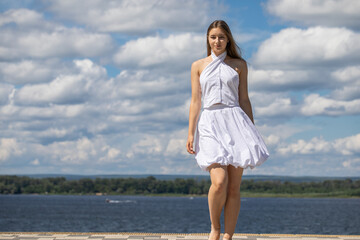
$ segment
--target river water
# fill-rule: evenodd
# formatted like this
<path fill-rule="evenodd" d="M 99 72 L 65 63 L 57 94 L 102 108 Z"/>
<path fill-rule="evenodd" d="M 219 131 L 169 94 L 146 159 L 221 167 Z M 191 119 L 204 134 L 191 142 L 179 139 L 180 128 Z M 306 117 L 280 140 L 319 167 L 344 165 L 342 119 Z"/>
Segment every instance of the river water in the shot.
<path fill-rule="evenodd" d="M 207 201 L 207 197 L 158 197 L 136 196 L 82 196 L 72 195 L 68 196 L 62 195 L 0 195 L 0 231 L 63 232 L 141 232 L 164 233 L 194 233 L 209 232 L 210 224 Z M 360 234 L 360 199 L 312 198 L 242 198 L 241 209 L 235 233 L 273 233 L 296 234 Z"/>

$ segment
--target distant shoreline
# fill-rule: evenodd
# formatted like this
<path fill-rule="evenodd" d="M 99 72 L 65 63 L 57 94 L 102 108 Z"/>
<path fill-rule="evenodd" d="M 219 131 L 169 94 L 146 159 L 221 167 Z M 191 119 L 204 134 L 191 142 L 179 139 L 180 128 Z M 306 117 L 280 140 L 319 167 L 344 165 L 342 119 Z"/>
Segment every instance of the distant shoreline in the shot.
<path fill-rule="evenodd" d="M 0 176 L 7 176 L 12 175 L 21 176 L 25 176 L 33 178 L 37 178 L 64 177 L 68 180 L 77 180 L 85 178 L 93 179 L 100 178 L 134 178 L 136 179 L 141 178 L 154 177 L 158 180 L 174 180 L 177 178 L 188 179 L 205 180 L 210 179 L 209 175 L 191 175 L 157 174 L 91 174 L 87 175 L 75 174 L 51 174 L 45 173 L 47 174 L 0 174 Z M 268 180 L 273 181 L 278 181 L 301 182 L 317 182 L 327 180 L 341 180 L 350 179 L 354 181 L 360 180 L 360 176 L 299 176 L 265 175 L 248 175 L 244 174 L 242 178 L 245 180 L 264 181 Z"/>
<path fill-rule="evenodd" d="M 174 180 L 159 180 L 152 176 L 144 178 L 95 178 L 97 179 L 84 178 L 76 180 L 68 180 L 64 177 L 46 178 L 35 178 L 20 176 L 10 176 L 0 176 L 0 194 L 16 194 L 69 195 L 90 195 L 107 196 L 121 195 L 166 196 L 207 196 L 211 183 L 210 179 L 178 178 Z M 243 179 L 241 185 L 240 190 L 243 197 L 252 197 L 263 198 L 267 197 L 288 198 L 360 198 L 360 180 L 354 181 L 350 179 L 340 180 L 327 180 L 314 182 L 266 180 Z"/>
<path fill-rule="evenodd" d="M 339 194 L 340 195 L 330 194 L 286 194 L 278 193 L 280 194 L 266 193 L 259 193 L 241 192 L 241 198 L 332 198 L 355 199 L 359 199 L 360 196 L 350 196 Z M 200 195 L 190 194 L 174 194 L 170 193 L 150 194 L 104 194 L 100 195 L 92 194 L 55 194 L 51 193 L 47 194 L 42 193 L 22 194 L 0 194 L 1 195 L 36 195 L 47 196 L 45 195 L 54 196 L 58 195 L 61 196 L 100 196 L 104 197 L 125 196 L 135 196 L 158 197 L 178 197 L 191 198 L 189 197 L 198 198 L 203 198 L 208 196 L 205 194 Z"/>

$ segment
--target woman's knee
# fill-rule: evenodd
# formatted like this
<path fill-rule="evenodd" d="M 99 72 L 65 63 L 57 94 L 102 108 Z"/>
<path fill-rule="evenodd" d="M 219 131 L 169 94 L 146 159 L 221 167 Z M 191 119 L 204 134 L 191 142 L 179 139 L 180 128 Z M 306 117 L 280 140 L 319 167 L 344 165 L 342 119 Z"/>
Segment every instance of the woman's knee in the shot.
<path fill-rule="evenodd" d="M 220 193 L 225 193 L 227 190 L 228 179 L 227 170 L 226 166 L 222 166 L 218 164 L 212 164 L 210 170 L 211 183 L 211 188 L 216 192 L 222 194 Z"/>
<path fill-rule="evenodd" d="M 237 184 L 233 184 L 229 183 L 227 191 L 227 196 L 230 197 L 239 197 L 240 195 L 240 186 Z"/>
<path fill-rule="evenodd" d="M 226 179 L 217 179 L 219 180 L 212 181 L 211 187 L 212 187 L 215 192 L 219 193 L 223 193 L 227 191 L 227 183 Z"/>

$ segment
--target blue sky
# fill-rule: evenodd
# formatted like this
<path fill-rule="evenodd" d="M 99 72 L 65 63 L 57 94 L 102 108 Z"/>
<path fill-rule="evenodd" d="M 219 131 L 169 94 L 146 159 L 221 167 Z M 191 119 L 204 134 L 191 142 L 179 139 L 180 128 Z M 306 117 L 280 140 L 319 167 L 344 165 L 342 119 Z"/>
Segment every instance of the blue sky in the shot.
<path fill-rule="evenodd" d="M 59 0 L 49 1 L 0 1 L 0 174 L 62 173 L 67 174 L 206 174 L 197 166 L 193 156 L 185 151 L 191 90 L 190 81 L 190 67 L 192 62 L 205 56 L 205 36 L 208 25 L 215 19 L 224 19 L 229 25 L 249 64 L 249 92 L 252 103 L 256 125 L 267 143 L 271 156 L 260 168 L 245 170 L 245 174 L 256 174 L 302 176 L 360 176 L 360 46 L 360 2 L 355 0 L 336 0 L 220 1 L 144 1 Z"/>

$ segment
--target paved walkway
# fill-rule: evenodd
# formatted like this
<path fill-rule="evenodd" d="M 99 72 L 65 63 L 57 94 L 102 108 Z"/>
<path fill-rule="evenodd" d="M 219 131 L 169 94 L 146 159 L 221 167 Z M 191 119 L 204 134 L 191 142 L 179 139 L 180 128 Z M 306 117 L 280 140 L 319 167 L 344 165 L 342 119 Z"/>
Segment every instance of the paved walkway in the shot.
<path fill-rule="evenodd" d="M 206 233 L 191 234 L 161 233 L 89 233 L 55 232 L 0 232 L 0 240 L 207 240 L 208 234 Z M 245 239 L 256 240 L 356 240 L 360 240 L 360 235 L 322 235 L 278 234 L 235 234 L 232 240 L 241 240 Z"/>

